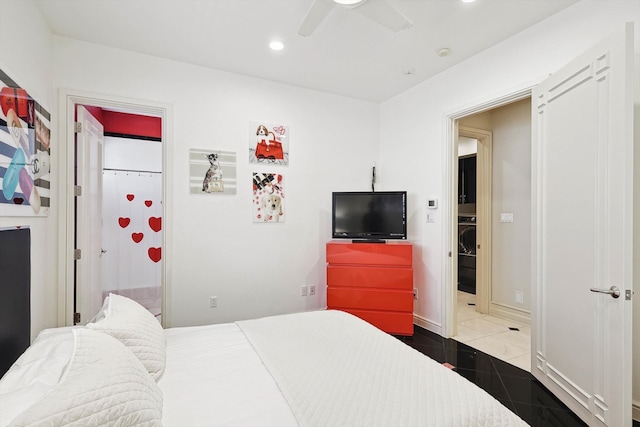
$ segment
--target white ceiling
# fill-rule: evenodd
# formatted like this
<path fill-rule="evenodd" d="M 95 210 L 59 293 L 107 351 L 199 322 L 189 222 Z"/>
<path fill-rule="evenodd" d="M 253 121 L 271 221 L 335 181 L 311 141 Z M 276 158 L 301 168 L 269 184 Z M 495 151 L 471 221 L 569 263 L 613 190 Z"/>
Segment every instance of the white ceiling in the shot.
<path fill-rule="evenodd" d="M 34 0 L 49 24 L 54 34 L 226 71 L 375 102 L 387 100 L 455 64 L 503 40 L 577 2 L 579 0 L 477 0 L 473 3 L 464 3 L 460 0 L 386 0 L 413 23 L 414 27 L 407 31 L 395 33 L 366 18 L 356 11 L 336 6 L 310 37 L 297 36 L 297 30 L 314 0 Z M 269 49 L 268 44 L 274 38 L 286 44 L 284 50 L 276 52 Z M 437 56 L 436 51 L 443 47 L 451 48 L 451 54 L 446 57 Z M 412 70 L 414 74 L 406 75 L 403 70 Z"/>

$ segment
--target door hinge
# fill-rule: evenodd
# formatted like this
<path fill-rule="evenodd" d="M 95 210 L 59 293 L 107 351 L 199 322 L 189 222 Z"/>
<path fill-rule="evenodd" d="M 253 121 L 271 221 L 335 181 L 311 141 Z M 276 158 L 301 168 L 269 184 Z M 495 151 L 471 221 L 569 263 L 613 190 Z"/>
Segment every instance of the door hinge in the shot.
<path fill-rule="evenodd" d="M 73 254 L 74 260 L 80 260 L 82 255 L 81 250 L 82 249 L 74 249 L 74 253 Z"/>
<path fill-rule="evenodd" d="M 631 300 L 634 292 L 632 290 L 628 289 L 626 289 L 625 292 L 625 300 Z"/>
<path fill-rule="evenodd" d="M 76 324 L 79 324 L 81 321 L 81 313 L 74 313 L 73 318 L 74 322 L 74 326 Z"/>
<path fill-rule="evenodd" d="M 82 195 L 82 187 L 79 185 L 75 185 L 74 188 L 74 196 L 76 196 L 77 197 Z"/>
<path fill-rule="evenodd" d="M 81 133 L 82 131 L 82 123 L 80 122 L 74 122 L 74 132 L 77 133 Z"/>

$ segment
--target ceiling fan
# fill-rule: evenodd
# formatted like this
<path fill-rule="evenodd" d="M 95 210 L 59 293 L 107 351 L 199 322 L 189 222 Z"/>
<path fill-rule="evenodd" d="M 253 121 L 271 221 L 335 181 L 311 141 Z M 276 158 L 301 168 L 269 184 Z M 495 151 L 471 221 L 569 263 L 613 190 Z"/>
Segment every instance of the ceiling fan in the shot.
<path fill-rule="evenodd" d="M 298 35 L 307 36 L 311 35 L 318 26 L 336 5 L 357 11 L 366 17 L 379 24 L 397 33 L 411 28 L 414 25 L 390 4 L 383 0 L 314 0 L 314 1 L 298 31 Z"/>

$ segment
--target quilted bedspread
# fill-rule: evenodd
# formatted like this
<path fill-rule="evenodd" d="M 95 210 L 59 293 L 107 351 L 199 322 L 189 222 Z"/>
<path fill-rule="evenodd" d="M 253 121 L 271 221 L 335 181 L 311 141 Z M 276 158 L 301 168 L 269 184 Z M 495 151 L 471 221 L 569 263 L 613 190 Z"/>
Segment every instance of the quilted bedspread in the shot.
<path fill-rule="evenodd" d="M 275 380 L 288 403 L 300 426 L 432 426 L 436 427 L 501 426 L 527 426 L 523 421 L 486 392 L 459 375 L 354 316 L 338 311 L 318 311 L 237 322 Z"/>

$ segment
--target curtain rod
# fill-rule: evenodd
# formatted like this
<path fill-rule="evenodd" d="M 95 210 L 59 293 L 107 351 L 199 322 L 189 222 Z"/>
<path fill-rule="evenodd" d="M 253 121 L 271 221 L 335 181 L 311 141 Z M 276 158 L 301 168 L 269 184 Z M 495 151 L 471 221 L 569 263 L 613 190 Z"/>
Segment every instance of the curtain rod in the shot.
<path fill-rule="evenodd" d="M 145 173 L 162 174 L 162 172 L 160 171 L 140 170 L 124 169 L 112 168 L 103 168 L 103 171 L 115 171 L 128 172 L 141 173 Z"/>

